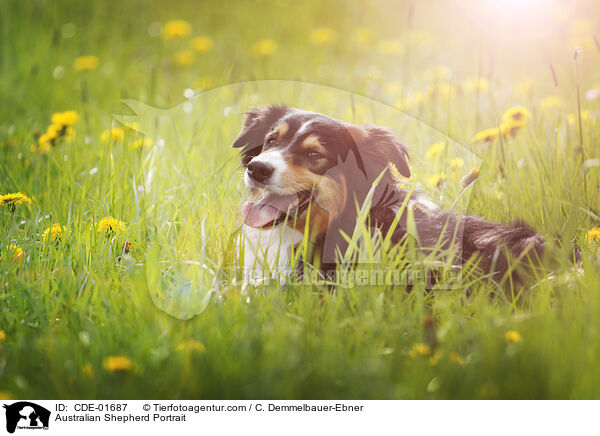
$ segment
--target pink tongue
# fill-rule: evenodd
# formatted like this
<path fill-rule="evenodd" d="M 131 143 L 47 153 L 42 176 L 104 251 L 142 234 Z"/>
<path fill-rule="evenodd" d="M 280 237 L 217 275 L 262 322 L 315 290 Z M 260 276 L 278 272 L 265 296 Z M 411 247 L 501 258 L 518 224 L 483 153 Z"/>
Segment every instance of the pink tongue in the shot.
<path fill-rule="evenodd" d="M 242 208 L 242 217 L 245 224 L 255 228 L 260 228 L 269 224 L 277 219 L 287 211 L 291 203 L 299 197 L 295 194 L 283 196 L 270 193 L 265 193 L 263 197 L 256 203 L 251 201 L 245 202 Z"/>

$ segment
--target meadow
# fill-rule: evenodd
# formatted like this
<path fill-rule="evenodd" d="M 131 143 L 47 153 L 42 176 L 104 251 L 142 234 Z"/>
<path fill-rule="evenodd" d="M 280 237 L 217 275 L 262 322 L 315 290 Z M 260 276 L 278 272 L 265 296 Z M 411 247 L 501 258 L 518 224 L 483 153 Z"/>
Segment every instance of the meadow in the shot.
<path fill-rule="evenodd" d="M 0 398 L 88 398 L 467 399 L 600 398 L 600 28 L 600 7 L 593 2 L 459 0 L 455 2 L 362 0 L 350 2 L 196 2 L 35 0 L 28 2 L 0 0 L 0 383 Z M 460 285 L 427 292 L 419 284 L 408 291 L 405 285 L 335 286 L 305 283 L 259 286 L 246 293 L 238 286 L 220 286 L 219 279 L 236 254 L 231 239 L 241 224 L 240 209 L 245 195 L 237 150 L 229 148 L 249 107 L 281 103 L 325 113 L 350 122 L 389 125 L 410 148 L 413 176 L 402 183 L 419 188 L 444 207 L 505 223 L 521 220 L 541 232 L 549 242 L 543 267 L 520 288 L 507 285 L 508 292 L 466 268 Z M 365 240 L 368 261 L 379 251 L 378 263 L 367 268 L 403 268 L 412 263 L 440 261 L 420 258 L 415 246 L 394 247 Z M 572 265 L 570 251 L 575 244 L 581 249 L 581 264 Z"/>

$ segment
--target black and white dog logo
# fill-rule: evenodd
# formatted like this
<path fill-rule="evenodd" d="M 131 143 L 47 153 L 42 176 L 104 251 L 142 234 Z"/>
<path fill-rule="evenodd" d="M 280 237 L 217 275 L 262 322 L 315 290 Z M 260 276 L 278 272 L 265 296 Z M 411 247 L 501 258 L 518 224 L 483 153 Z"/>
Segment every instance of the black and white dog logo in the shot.
<path fill-rule="evenodd" d="M 43 407 L 31 402 L 22 401 L 7 405 L 2 405 L 6 410 L 6 428 L 9 433 L 14 433 L 16 429 L 48 429 L 50 416 L 51 412 Z"/>

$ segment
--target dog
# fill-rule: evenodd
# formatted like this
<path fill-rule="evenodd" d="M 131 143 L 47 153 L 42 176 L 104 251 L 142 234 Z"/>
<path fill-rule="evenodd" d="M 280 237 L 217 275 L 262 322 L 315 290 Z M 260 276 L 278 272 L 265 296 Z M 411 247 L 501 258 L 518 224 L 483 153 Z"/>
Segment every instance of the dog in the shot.
<path fill-rule="evenodd" d="M 259 277 L 268 270 L 284 277 L 292 272 L 290 249 L 306 241 L 310 247 L 311 258 L 302 261 L 316 261 L 325 275 L 335 269 L 336 257 L 345 252 L 348 244 L 344 234 L 351 235 L 357 222 L 357 210 L 369 196 L 368 222 L 370 227 L 399 244 L 407 237 L 409 211 L 414 220 L 416 231 L 415 237 L 423 250 L 432 250 L 437 246 L 454 253 L 452 262 L 458 265 L 474 258 L 480 271 L 496 281 L 518 283 L 521 279 L 518 269 L 510 267 L 512 257 L 521 265 L 539 264 L 545 248 L 545 240 L 539 233 L 521 221 L 508 225 L 487 221 L 477 216 L 464 216 L 444 211 L 421 194 L 404 190 L 399 183 L 398 176 L 411 177 L 408 148 L 398 140 L 391 129 L 379 126 L 350 124 L 321 114 L 283 106 L 268 106 L 246 113 L 241 130 L 231 147 L 240 148 L 245 183 L 253 192 L 254 198 L 244 203 L 242 208 L 243 226 L 242 233 L 245 246 L 244 265 L 252 267 Z"/>

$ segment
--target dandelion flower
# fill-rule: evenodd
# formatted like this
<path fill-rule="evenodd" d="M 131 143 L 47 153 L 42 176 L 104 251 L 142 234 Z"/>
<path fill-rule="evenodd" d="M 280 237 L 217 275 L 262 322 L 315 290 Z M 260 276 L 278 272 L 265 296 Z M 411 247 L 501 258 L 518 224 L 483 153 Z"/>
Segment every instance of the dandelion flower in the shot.
<path fill-rule="evenodd" d="M 591 243 L 592 242 L 599 243 L 600 245 L 600 228 L 593 228 L 587 232 L 586 235 L 585 239 L 586 241 Z"/>
<path fill-rule="evenodd" d="M 4 401 L 8 401 L 13 400 L 14 397 L 9 392 L 5 391 L 0 391 L 0 400 Z"/>
<path fill-rule="evenodd" d="M 251 48 L 251 52 L 254 56 L 258 57 L 262 57 L 267 56 L 274 54 L 277 50 L 278 46 L 277 42 L 272 39 L 263 39 L 254 43 Z"/>
<path fill-rule="evenodd" d="M 104 217 L 98 222 L 97 227 L 97 232 L 103 232 L 107 234 L 116 233 L 122 233 L 126 231 L 126 227 L 125 223 L 112 217 Z"/>
<path fill-rule="evenodd" d="M 453 168 L 461 168 L 464 166 L 464 162 L 461 158 L 458 157 L 451 159 L 449 162 L 450 167 Z"/>
<path fill-rule="evenodd" d="M 125 129 L 130 132 L 135 133 L 141 130 L 141 127 L 139 123 L 135 122 L 131 122 L 131 123 L 125 125 Z"/>
<path fill-rule="evenodd" d="M 108 371 L 113 373 L 118 372 L 126 372 L 130 371 L 133 367 L 133 363 L 128 357 L 122 356 L 109 356 L 103 360 L 103 368 Z"/>
<path fill-rule="evenodd" d="M 570 113 L 566 116 L 569 124 L 574 124 L 578 119 L 578 114 L 576 113 Z M 590 112 L 587 110 L 581 110 L 581 119 L 583 122 L 588 121 L 589 118 L 590 120 Z"/>
<path fill-rule="evenodd" d="M 197 36 L 191 40 L 189 44 L 190 48 L 197 52 L 202 53 L 206 53 L 211 51 L 213 47 L 213 41 L 210 37 L 206 36 Z"/>
<path fill-rule="evenodd" d="M 94 70 L 98 67 L 99 63 L 98 58 L 94 55 L 87 55 L 81 56 L 76 58 L 73 63 L 73 66 L 76 71 Z"/>
<path fill-rule="evenodd" d="M 46 134 L 49 140 L 53 140 L 57 138 L 62 132 L 63 127 L 60 125 L 53 124 L 49 125 L 46 131 Z"/>
<path fill-rule="evenodd" d="M 509 109 L 503 114 L 502 119 L 502 123 L 507 125 L 514 126 L 518 125 L 522 126 L 526 125 L 527 121 L 528 121 L 529 113 L 526 108 L 521 106 L 517 106 Z"/>
<path fill-rule="evenodd" d="M 446 175 L 443 173 L 438 173 L 426 178 L 426 182 L 433 186 L 438 187 L 442 185 L 446 178 Z"/>
<path fill-rule="evenodd" d="M 196 352 L 201 353 L 207 350 L 204 344 L 198 341 L 192 339 L 192 340 L 185 341 L 180 343 L 177 347 L 177 351 L 192 352 Z"/>
<path fill-rule="evenodd" d="M 426 153 L 426 157 L 430 160 L 433 160 L 439 158 L 444 152 L 446 148 L 446 144 L 444 141 L 440 141 L 433 144 L 429 147 Z"/>
<path fill-rule="evenodd" d="M 441 350 L 437 349 L 436 349 L 430 357 L 429 360 L 430 365 L 433 366 L 437 365 L 437 364 L 442 356 Z"/>
<path fill-rule="evenodd" d="M 15 193 L 9 193 L 4 195 L 0 195 L 0 206 L 5 206 L 8 208 L 9 212 L 14 213 L 16 209 L 16 205 L 19 205 L 25 203 L 31 203 L 31 199 L 27 196 L 20 192 Z"/>
<path fill-rule="evenodd" d="M 164 26 L 162 35 L 165 40 L 181 39 L 188 37 L 191 33 L 191 26 L 189 22 L 180 19 L 176 19 L 167 22 Z"/>
<path fill-rule="evenodd" d="M 505 333 L 505 340 L 507 343 L 511 343 L 513 344 L 522 342 L 522 337 L 518 331 L 514 330 L 510 330 Z"/>
<path fill-rule="evenodd" d="M 411 349 L 409 353 L 409 355 L 411 359 L 415 359 L 420 356 L 426 356 L 431 354 L 431 349 L 428 345 L 421 343 L 416 343 Z"/>
<path fill-rule="evenodd" d="M 152 146 L 153 142 L 151 139 L 147 138 L 141 138 L 136 140 L 135 140 L 133 144 L 132 143 L 132 148 L 136 150 L 139 150 L 145 147 L 149 147 Z"/>
<path fill-rule="evenodd" d="M 498 138 L 499 136 L 499 129 L 497 128 L 488 128 L 490 129 L 486 129 L 479 132 L 473 137 L 472 141 L 475 142 L 492 142 Z"/>
<path fill-rule="evenodd" d="M 51 122 L 56 125 L 61 126 L 70 126 L 74 124 L 74 123 L 78 121 L 78 116 L 77 112 L 72 110 L 67 111 L 54 113 L 51 118 Z"/>
<path fill-rule="evenodd" d="M 544 112 L 548 112 L 562 107 L 562 100 L 557 96 L 549 96 L 544 98 L 543 98 L 540 103 L 540 110 Z"/>
<path fill-rule="evenodd" d="M 116 142 L 124 139 L 124 131 L 123 129 L 118 127 L 114 127 L 114 128 L 106 130 L 103 131 L 101 135 L 101 141 L 105 143 L 110 142 Z"/>
<path fill-rule="evenodd" d="M 24 252 L 23 252 L 22 248 L 14 244 L 11 244 L 6 247 L 11 259 L 11 262 L 19 264 L 22 262 Z"/>
<path fill-rule="evenodd" d="M 7 337 L 6 334 L 4 330 L 0 330 L 0 341 L 6 341 Z"/>
<path fill-rule="evenodd" d="M 59 241 L 63 238 L 61 237 L 66 234 L 66 227 L 62 226 L 58 223 L 54 223 L 43 232 L 43 240 L 46 241 L 50 240 L 51 241 Z"/>
<path fill-rule="evenodd" d="M 451 352 L 449 357 L 451 362 L 458 364 L 464 364 L 465 362 L 464 358 L 458 353 L 456 352 Z"/>
<path fill-rule="evenodd" d="M 333 29 L 329 27 L 318 27 L 311 32 L 310 39 L 313 45 L 325 45 L 335 43 L 338 37 L 337 32 Z"/>
<path fill-rule="evenodd" d="M 176 53 L 174 57 L 175 64 L 181 67 L 187 67 L 191 66 L 194 62 L 195 58 L 195 52 L 190 49 L 186 49 L 188 50 L 183 50 Z"/>

